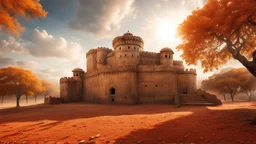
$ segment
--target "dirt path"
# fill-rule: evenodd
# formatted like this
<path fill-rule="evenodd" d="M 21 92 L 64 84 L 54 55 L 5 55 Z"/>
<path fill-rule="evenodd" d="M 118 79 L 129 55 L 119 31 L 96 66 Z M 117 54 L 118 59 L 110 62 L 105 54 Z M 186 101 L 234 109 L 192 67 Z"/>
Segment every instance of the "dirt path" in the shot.
<path fill-rule="evenodd" d="M 132 144 L 139 143 L 143 144 L 174 143 L 221 143 L 226 144 L 241 143 L 256 144 L 256 126 L 247 124 L 249 120 L 256 116 L 256 102 L 242 102 L 238 103 L 228 103 L 218 107 L 203 107 L 189 106 L 177 108 L 171 105 L 134 105 L 130 106 L 116 105 L 103 105 L 79 103 L 75 104 L 47 105 L 41 105 L 0 110 L 0 141 L 4 143 L 10 142 L 29 143 L 63 143 L 67 142 L 72 143 L 77 143 L 82 140 L 86 142 L 95 142 L 100 144 L 113 143 Z M 91 140 L 89 138 L 97 135 L 98 137 Z"/>

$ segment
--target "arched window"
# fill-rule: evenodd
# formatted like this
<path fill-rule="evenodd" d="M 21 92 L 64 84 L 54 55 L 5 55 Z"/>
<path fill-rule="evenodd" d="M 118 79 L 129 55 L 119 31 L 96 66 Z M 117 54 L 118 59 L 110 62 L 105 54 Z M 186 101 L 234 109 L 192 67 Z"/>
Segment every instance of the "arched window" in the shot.
<path fill-rule="evenodd" d="M 110 88 L 110 94 L 115 94 L 115 88 Z"/>

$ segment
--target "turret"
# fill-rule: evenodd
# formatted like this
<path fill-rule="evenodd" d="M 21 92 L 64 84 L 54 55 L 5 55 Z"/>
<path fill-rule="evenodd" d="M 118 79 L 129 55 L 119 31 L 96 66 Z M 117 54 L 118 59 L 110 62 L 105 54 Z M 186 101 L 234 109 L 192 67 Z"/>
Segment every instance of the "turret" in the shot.
<path fill-rule="evenodd" d="M 115 51 L 116 64 L 119 65 L 131 65 L 135 66 L 139 64 L 140 60 L 140 57 L 139 52 L 144 50 L 144 44 L 143 39 L 137 36 L 135 36 L 131 33 L 128 30 L 128 32 L 121 36 L 114 38 L 112 44 Z"/>
<path fill-rule="evenodd" d="M 173 55 L 174 53 L 172 49 L 165 47 L 166 48 L 162 48 L 160 51 L 160 63 L 161 65 L 172 66 L 173 64 Z"/>
<path fill-rule="evenodd" d="M 79 68 L 75 68 L 72 72 L 73 72 L 73 77 L 74 79 L 79 81 L 82 80 L 83 80 L 83 76 L 84 72 L 83 70 Z"/>

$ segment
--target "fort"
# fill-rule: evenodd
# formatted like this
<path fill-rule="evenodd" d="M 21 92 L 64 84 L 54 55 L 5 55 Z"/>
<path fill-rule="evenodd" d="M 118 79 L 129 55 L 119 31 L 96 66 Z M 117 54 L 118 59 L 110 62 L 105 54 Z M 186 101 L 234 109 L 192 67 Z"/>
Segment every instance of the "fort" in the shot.
<path fill-rule="evenodd" d="M 182 102 L 186 102 L 186 96 L 188 99 L 188 103 L 197 100 L 201 102 L 216 104 L 222 103 L 217 98 L 206 93 L 202 94 L 201 91 L 199 95 L 196 86 L 196 69 L 185 69 L 182 61 L 173 60 L 174 53 L 172 49 L 166 47 L 161 49 L 159 53 L 150 52 L 144 51 L 144 42 L 142 38 L 135 36 L 132 33 L 128 32 L 119 37 L 114 38 L 112 42 L 113 49 L 102 47 L 89 50 L 86 54 L 86 72 L 78 67 L 73 70 L 73 77 L 64 77 L 60 79 L 60 95 L 63 102 L 75 102 L 82 101 L 92 103 L 134 104 L 155 103 L 174 103 L 178 104 Z"/>

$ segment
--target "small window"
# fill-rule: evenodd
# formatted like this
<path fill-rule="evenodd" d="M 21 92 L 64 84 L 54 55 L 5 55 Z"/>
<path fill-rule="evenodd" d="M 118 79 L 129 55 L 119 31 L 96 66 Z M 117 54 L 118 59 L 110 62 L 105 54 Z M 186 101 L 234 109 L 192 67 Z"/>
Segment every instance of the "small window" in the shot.
<path fill-rule="evenodd" d="M 75 75 L 78 76 L 78 74 Z"/>
<path fill-rule="evenodd" d="M 128 49 L 130 49 L 130 46 L 128 46 Z"/>
<path fill-rule="evenodd" d="M 155 87 L 158 87 L 158 85 L 155 85 Z"/>
<path fill-rule="evenodd" d="M 147 85 L 144 86 L 147 87 Z"/>
<path fill-rule="evenodd" d="M 133 58 L 133 53 L 132 56 Z"/>
<path fill-rule="evenodd" d="M 127 56 L 125 53 L 125 58 Z"/>
<path fill-rule="evenodd" d="M 125 99 L 127 98 L 125 97 L 124 97 Z"/>
<path fill-rule="evenodd" d="M 134 47 L 134 50 L 136 50 L 136 47 Z"/>
<path fill-rule="evenodd" d="M 121 47 L 119 47 L 119 50 L 121 50 Z"/>
<path fill-rule="evenodd" d="M 121 54 L 120 57 L 122 57 Z"/>
<path fill-rule="evenodd" d="M 165 58 L 167 58 L 167 55 L 165 55 Z"/>

